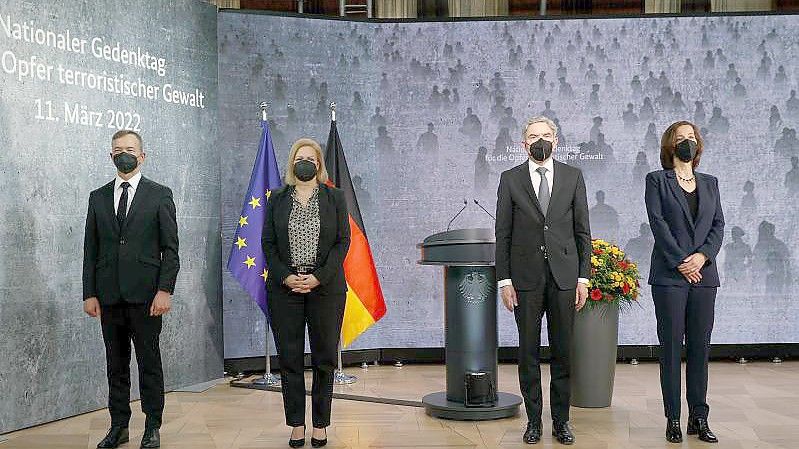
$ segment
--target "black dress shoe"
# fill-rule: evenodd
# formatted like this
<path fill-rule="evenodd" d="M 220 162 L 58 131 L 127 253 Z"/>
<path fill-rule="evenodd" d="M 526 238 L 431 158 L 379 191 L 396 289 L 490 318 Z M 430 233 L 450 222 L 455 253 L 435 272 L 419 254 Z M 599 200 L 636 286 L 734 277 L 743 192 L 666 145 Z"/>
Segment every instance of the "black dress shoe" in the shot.
<path fill-rule="evenodd" d="M 567 445 L 571 445 L 575 442 L 575 438 L 570 429 L 568 422 L 554 422 L 553 427 L 552 434 L 560 444 Z"/>
<path fill-rule="evenodd" d="M 539 442 L 541 438 L 542 431 L 540 422 L 536 423 L 528 422 L 526 430 L 523 436 L 523 441 L 527 444 L 535 444 Z"/>
<path fill-rule="evenodd" d="M 290 439 L 289 442 L 289 446 L 292 448 L 299 448 L 304 446 L 305 444 L 305 437 L 303 436 L 303 438 L 299 439 Z M 303 427 L 303 434 L 304 434 L 305 429 L 303 425 Z"/>
<path fill-rule="evenodd" d="M 160 432 L 158 428 L 152 428 L 150 429 L 146 429 L 142 438 L 141 445 L 140 447 L 144 449 L 155 448 L 160 448 Z"/>
<path fill-rule="evenodd" d="M 667 419 L 666 436 L 666 440 L 671 443 L 680 443 L 683 441 L 682 432 L 680 426 L 680 421 L 675 419 Z"/>
<path fill-rule="evenodd" d="M 706 418 L 696 418 L 694 419 L 689 419 L 687 431 L 688 435 L 698 435 L 698 437 L 701 441 L 709 443 L 717 443 L 718 439 L 709 428 L 708 422 Z"/>
<path fill-rule="evenodd" d="M 102 441 L 98 443 L 97 448 L 103 449 L 108 448 L 116 448 L 120 445 L 129 441 L 129 432 L 127 427 L 113 426 L 109 429 L 107 434 Z"/>

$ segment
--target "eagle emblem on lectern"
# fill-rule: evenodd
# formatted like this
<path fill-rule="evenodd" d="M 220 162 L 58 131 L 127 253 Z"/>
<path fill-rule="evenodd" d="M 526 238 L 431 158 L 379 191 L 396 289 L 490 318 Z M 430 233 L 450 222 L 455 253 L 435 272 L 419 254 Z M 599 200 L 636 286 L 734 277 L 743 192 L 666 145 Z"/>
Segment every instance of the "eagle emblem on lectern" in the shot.
<path fill-rule="evenodd" d="M 485 274 L 476 271 L 472 271 L 464 275 L 458 286 L 459 292 L 466 301 L 470 303 L 481 303 L 487 299 L 491 291 L 491 287 Z"/>

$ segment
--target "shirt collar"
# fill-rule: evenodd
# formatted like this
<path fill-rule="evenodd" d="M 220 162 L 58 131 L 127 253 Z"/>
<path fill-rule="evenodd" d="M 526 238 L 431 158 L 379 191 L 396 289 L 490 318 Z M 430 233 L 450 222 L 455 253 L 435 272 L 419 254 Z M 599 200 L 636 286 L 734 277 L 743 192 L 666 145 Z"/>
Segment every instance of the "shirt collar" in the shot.
<path fill-rule="evenodd" d="M 140 181 L 142 177 L 141 171 L 139 172 L 127 181 L 135 192 Z M 121 184 L 126 181 L 121 178 L 117 173 L 115 180 L 114 186 L 115 190 L 121 188 Z"/>
<path fill-rule="evenodd" d="M 543 165 L 547 170 L 546 174 L 551 176 L 554 172 L 554 158 L 550 157 Z M 536 172 L 536 170 L 541 166 L 534 162 L 535 161 L 529 160 L 530 173 Z"/>

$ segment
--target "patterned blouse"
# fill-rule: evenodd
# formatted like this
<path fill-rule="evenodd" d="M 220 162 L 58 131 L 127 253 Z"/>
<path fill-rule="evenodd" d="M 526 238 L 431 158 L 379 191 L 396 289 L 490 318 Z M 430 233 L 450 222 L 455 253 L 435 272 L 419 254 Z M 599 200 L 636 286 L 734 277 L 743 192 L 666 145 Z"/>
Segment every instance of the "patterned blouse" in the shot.
<path fill-rule="evenodd" d="M 297 196 L 296 187 L 292 193 L 292 204 L 288 226 L 291 261 L 292 267 L 315 267 L 320 229 L 319 200 L 318 194 L 319 188 L 317 187 L 309 198 L 307 205 L 303 206 Z"/>

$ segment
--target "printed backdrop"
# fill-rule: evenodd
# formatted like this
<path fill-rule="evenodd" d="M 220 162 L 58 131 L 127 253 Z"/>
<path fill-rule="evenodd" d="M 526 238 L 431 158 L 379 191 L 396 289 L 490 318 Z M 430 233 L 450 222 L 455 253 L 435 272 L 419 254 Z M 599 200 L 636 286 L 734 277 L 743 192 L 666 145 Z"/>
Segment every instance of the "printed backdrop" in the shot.
<path fill-rule="evenodd" d="M 456 227 L 493 227 L 493 220 L 471 201 L 476 199 L 493 214 L 499 173 L 526 158 L 519 143 L 525 121 L 536 114 L 552 117 L 561 127 L 559 160 L 583 168 L 587 182 L 593 235 L 618 243 L 642 268 L 645 280 L 653 239 L 647 224 L 643 198 L 645 173 L 659 168 L 659 140 L 667 125 L 687 118 L 700 126 L 707 143 L 700 170 L 719 177 L 727 228 L 719 262 L 724 284 L 718 295 L 713 343 L 799 342 L 799 310 L 789 294 L 797 275 L 794 224 L 799 217 L 796 196 L 799 191 L 799 144 L 795 129 L 799 120 L 799 100 L 796 96 L 799 41 L 797 16 L 535 20 L 380 24 L 222 12 L 219 22 L 220 101 L 222 170 L 223 254 L 228 252 L 258 142 L 258 102 L 269 101 L 276 148 L 281 165 L 293 140 L 305 135 L 325 143 L 329 125 L 329 102 L 337 102 L 339 127 L 387 301 L 388 315 L 359 339 L 353 347 L 443 347 L 443 274 L 440 268 L 418 265 L 417 242 L 443 229 L 467 198 L 471 205 L 452 225 Z M 223 274 L 226 358 L 263 354 L 263 316 L 227 273 Z M 620 319 L 620 344 L 656 344 L 653 304 L 647 287 L 639 305 Z M 500 345 L 518 344 L 512 314 L 500 310 Z"/>

